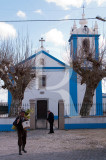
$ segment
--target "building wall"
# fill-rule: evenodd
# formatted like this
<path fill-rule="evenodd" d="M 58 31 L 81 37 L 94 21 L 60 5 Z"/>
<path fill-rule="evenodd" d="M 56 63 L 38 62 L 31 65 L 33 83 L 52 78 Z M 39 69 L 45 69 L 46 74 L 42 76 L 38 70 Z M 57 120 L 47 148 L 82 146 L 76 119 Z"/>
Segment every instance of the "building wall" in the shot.
<path fill-rule="evenodd" d="M 106 93 L 102 94 L 103 106 L 103 111 L 106 115 Z"/>
<path fill-rule="evenodd" d="M 65 122 L 64 127 L 66 129 L 95 129 L 106 128 L 106 117 L 101 117 L 103 116 L 99 117 L 95 117 L 83 118 L 79 117 L 69 118 L 65 118 Z"/>
<path fill-rule="evenodd" d="M 56 60 L 48 56 L 43 53 L 40 53 L 40 54 L 36 56 L 35 61 L 35 65 L 39 67 L 40 67 L 40 65 L 39 61 L 42 57 L 44 60 L 44 67 L 63 67 L 63 65 L 56 61 L 54 61 Z"/>
<path fill-rule="evenodd" d="M 77 86 L 78 88 L 78 101 L 79 105 L 78 108 L 79 106 L 78 110 L 80 111 L 81 105 L 83 101 L 84 96 L 86 88 L 86 87 L 85 83 L 84 85 L 80 85 L 80 84 L 79 82 Z M 96 113 L 96 90 L 93 97 L 93 107 L 91 108 L 90 115 L 95 115 Z"/>
<path fill-rule="evenodd" d="M 71 44 L 70 48 L 72 48 L 72 47 L 74 48 L 69 50 L 73 50 L 74 54 L 79 54 L 79 51 L 82 45 L 82 40 L 85 38 L 89 38 L 90 42 L 90 47 L 93 51 L 95 47 L 94 57 L 97 59 L 99 55 L 99 45 L 98 38 L 99 40 L 99 35 L 93 35 L 95 34 L 91 32 L 91 31 L 90 29 L 90 34 L 86 35 L 88 34 L 81 34 L 82 32 L 81 28 L 80 28 L 77 30 L 79 34 L 77 34 L 76 33 L 77 32 L 73 32 L 76 34 L 74 34 L 72 34 L 69 40 L 69 42 L 73 41 L 73 47 Z M 103 115 L 102 97 L 102 87 L 101 82 L 100 82 L 95 92 L 93 99 L 93 107 L 91 109 L 91 113 L 89 114 L 94 115 Z M 74 94 L 73 98 L 74 101 L 74 97 L 78 97 L 77 98 L 74 103 L 76 102 L 78 103 L 82 103 L 83 98 L 84 96 L 85 90 L 85 86 L 82 86 L 78 83 L 75 84 L 77 85 L 74 85 L 75 90 L 76 94 Z M 74 110 L 75 107 L 74 116 L 76 114 L 77 116 L 77 114 L 80 109 L 76 108 L 76 107 L 76 105 L 73 109 Z M 77 82 L 77 78 L 76 76 L 76 80 Z M 81 107 L 79 106 L 77 106 L 77 107 Z M 71 93 L 72 94 L 73 96 L 73 93 Z M 101 103 L 101 107 L 100 105 Z"/>
<path fill-rule="evenodd" d="M 68 104 L 70 103 L 69 100 L 69 70 L 67 69 L 58 69 L 58 67 L 63 67 L 63 66 L 54 60 L 47 56 L 42 54 L 43 55 L 38 55 L 36 59 L 38 65 L 40 68 L 39 59 L 40 58 L 44 58 L 45 62 L 44 67 L 54 67 L 52 68 L 47 69 L 41 70 L 43 69 L 37 69 L 37 75 L 36 79 L 32 80 L 26 90 L 25 89 L 23 104 L 27 103 L 28 105 L 30 99 L 47 99 L 48 101 L 48 109 L 50 109 L 55 115 L 56 117 L 58 114 L 58 101 L 62 99 L 64 100 L 65 106 L 65 115 L 69 115 L 70 113 L 70 109 Z M 39 75 L 46 75 L 47 79 L 46 86 L 47 87 L 43 89 L 39 89 L 38 84 L 38 79 Z"/>

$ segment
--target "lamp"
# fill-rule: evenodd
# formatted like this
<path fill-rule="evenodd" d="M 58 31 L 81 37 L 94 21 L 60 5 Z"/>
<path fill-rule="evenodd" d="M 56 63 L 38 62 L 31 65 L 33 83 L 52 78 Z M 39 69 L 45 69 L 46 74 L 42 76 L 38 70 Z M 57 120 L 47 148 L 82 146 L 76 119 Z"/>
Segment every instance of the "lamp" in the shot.
<path fill-rule="evenodd" d="M 100 20 L 105 22 L 106 20 L 106 18 L 103 18 L 99 16 L 96 16 L 96 19 Z"/>

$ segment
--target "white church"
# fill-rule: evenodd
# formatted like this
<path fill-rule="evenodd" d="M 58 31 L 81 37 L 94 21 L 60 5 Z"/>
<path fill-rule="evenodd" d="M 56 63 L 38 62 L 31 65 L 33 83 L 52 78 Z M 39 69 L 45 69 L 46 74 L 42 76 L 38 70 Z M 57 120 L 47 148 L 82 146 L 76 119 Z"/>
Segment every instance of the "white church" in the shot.
<path fill-rule="evenodd" d="M 37 114 L 38 112 L 37 118 L 45 118 L 47 115 L 47 110 L 49 110 L 53 112 L 55 116 L 55 119 L 58 119 L 58 105 L 60 100 L 63 100 L 64 104 L 64 116 L 70 116 L 68 117 L 80 115 L 79 114 L 79 113 L 82 101 L 84 96 L 85 90 L 85 86 L 78 83 L 77 76 L 71 67 L 66 64 L 58 59 L 52 56 L 43 46 L 43 38 L 41 38 L 41 48 L 28 59 L 35 59 L 35 66 L 33 66 L 32 70 L 36 69 L 37 77 L 30 82 L 30 88 L 26 88 L 24 95 L 23 104 L 29 104 L 30 107 L 30 100 L 34 100 L 36 101 L 35 106 L 36 104 Z M 99 50 L 99 41 L 98 26 L 96 21 L 93 29 L 88 27 L 88 23 L 85 17 L 84 13 L 83 12 L 82 17 L 83 18 L 79 21 L 80 25 L 80 28 L 77 28 L 75 21 L 71 30 L 69 40 L 70 50 L 70 54 L 71 54 L 71 52 L 77 53 L 75 52 L 80 48 L 82 44 L 81 43 L 83 39 L 88 38 L 89 38 L 91 46 L 93 41 L 94 45 L 95 51 L 95 57 L 98 56 Z M 97 88 L 93 99 L 94 105 L 91 110 L 91 115 L 102 115 L 103 113 L 103 108 L 98 108 L 99 106 L 95 104 L 102 104 L 102 88 L 101 83 L 100 83 Z M 11 102 L 11 96 L 9 92 L 8 97 L 8 101 L 10 105 Z"/>

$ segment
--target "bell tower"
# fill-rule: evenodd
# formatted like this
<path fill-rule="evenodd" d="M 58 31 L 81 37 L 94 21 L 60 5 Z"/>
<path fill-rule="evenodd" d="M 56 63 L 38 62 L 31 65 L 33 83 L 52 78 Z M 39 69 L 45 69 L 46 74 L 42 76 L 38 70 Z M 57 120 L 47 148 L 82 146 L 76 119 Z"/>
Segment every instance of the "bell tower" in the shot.
<path fill-rule="evenodd" d="M 93 51 L 95 51 L 94 56 L 97 60 L 99 56 L 99 37 L 100 35 L 98 33 L 98 25 L 96 21 L 95 24 L 93 28 L 89 28 L 88 26 L 88 22 L 86 18 L 85 17 L 84 9 L 83 7 L 82 19 L 79 21 L 80 27 L 78 28 L 75 21 L 74 20 L 73 27 L 71 28 L 69 41 L 70 49 L 70 56 L 73 57 L 77 54 L 78 55 L 81 48 L 85 39 L 89 41 L 89 47 L 92 48 Z M 81 103 L 79 100 L 78 95 L 80 91 L 78 87 L 77 78 L 77 73 L 72 69 L 71 73 L 70 74 L 70 92 L 71 102 L 72 104 L 73 102 L 75 111 L 74 116 L 77 112 L 78 114 L 78 105 L 76 104 Z M 100 82 L 96 90 L 96 113 L 97 115 L 101 113 L 102 115 L 102 109 L 98 108 L 100 106 L 97 104 L 102 104 L 102 91 L 101 82 Z"/>

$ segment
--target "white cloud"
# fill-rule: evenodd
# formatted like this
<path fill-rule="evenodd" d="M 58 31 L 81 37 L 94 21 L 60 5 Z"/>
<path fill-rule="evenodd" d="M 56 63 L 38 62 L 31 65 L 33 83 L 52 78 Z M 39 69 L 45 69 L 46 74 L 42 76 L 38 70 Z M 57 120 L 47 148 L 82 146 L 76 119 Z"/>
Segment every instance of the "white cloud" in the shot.
<path fill-rule="evenodd" d="M 17 34 L 15 29 L 12 25 L 2 22 L 0 22 L 0 38 L 4 39 L 11 38 L 15 38 Z"/>
<path fill-rule="evenodd" d="M 96 2 L 99 6 L 106 2 L 106 0 L 86 0 L 87 4 L 91 3 L 92 1 Z"/>
<path fill-rule="evenodd" d="M 98 0 L 98 5 L 101 5 L 106 2 L 106 0 Z"/>
<path fill-rule="evenodd" d="M 80 6 L 83 4 L 83 0 L 45 0 L 49 3 L 53 2 L 54 3 L 58 6 L 61 6 L 64 10 L 68 10 L 70 6 L 82 7 Z"/>
<path fill-rule="evenodd" d="M 33 12 L 37 13 L 42 14 L 42 10 L 41 9 L 39 9 Z"/>
<path fill-rule="evenodd" d="M 70 17 L 70 15 L 67 15 L 63 18 L 65 19 L 69 19 Z"/>
<path fill-rule="evenodd" d="M 105 1 L 106 3 L 106 0 L 84 0 L 86 1 L 82 0 L 45 0 L 49 3 L 51 3 L 51 2 L 56 4 L 57 6 L 61 6 L 64 10 L 68 10 L 70 6 L 78 7 L 78 8 L 82 6 L 85 1 L 87 4 L 88 4 L 94 1 L 95 2 L 99 5 L 102 5 Z"/>
<path fill-rule="evenodd" d="M 18 11 L 17 14 L 17 16 L 21 18 L 25 18 L 26 16 L 25 12 L 21 11 Z"/>
<path fill-rule="evenodd" d="M 58 30 L 55 28 L 53 29 L 52 29 L 48 32 L 45 34 L 45 38 L 47 42 L 51 42 L 54 43 L 55 46 L 64 46 L 65 44 L 64 38 L 62 32 Z"/>

